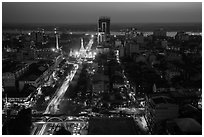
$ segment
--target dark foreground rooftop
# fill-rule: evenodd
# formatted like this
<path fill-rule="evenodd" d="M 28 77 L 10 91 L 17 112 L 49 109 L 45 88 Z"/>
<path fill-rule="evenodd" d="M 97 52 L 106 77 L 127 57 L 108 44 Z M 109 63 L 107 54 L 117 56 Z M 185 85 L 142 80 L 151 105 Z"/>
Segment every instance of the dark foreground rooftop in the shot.
<path fill-rule="evenodd" d="M 89 122 L 88 135 L 134 135 L 138 134 L 137 131 L 137 129 L 133 118 L 129 117 L 128 118 L 123 117 L 125 118 L 90 118 Z"/>

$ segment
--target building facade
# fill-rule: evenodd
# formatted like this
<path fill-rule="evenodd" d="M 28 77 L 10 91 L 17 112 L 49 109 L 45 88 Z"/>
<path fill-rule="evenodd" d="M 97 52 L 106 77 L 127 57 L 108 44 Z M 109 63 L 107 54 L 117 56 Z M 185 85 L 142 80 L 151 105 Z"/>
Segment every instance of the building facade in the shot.
<path fill-rule="evenodd" d="M 98 21 L 98 41 L 99 45 L 100 43 L 108 41 L 110 38 L 110 18 L 108 17 L 100 17 Z"/>
<path fill-rule="evenodd" d="M 27 72 L 29 68 L 29 64 L 17 63 L 19 64 L 12 63 L 16 65 L 16 67 L 10 68 L 6 68 L 10 66 L 6 66 L 4 67 L 3 65 L 2 80 L 3 87 L 14 87 L 16 86 L 15 82 L 16 84 L 16 80 Z"/>
<path fill-rule="evenodd" d="M 152 128 L 153 130 L 157 123 L 158 123 L 162 121 L 167 120 L 173 119 L 178 117 L 179 113 L 179 106 L 177 104 L 176 105 L 172 99 L 166 96 L 162 96 L 158 95 L 160 96 L 155 96 L 147 98 L 146 101 L 146 112 L 145 116 L 147 121 L 148 126 Z"/>

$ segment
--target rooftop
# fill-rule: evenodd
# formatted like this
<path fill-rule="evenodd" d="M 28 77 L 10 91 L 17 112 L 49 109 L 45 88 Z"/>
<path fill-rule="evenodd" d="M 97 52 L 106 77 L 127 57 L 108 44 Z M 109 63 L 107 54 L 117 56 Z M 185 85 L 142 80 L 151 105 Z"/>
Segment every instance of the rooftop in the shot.
<path fill-rule="evenodd" d="M 167 126 L 169 131 L 177 134 L 178 136 L 178 134 L 185 135 L 183 134 L 188 135 L 198 135 L 202 134 L 202 127 L 198 122 L 191 118 L 178 118 L 180 119 L 175 119 L 172 121 L 167 122 Z"/>
<path fill-rule="evenodd" d="M 166 96 L 154 96 L 156 97 L 152 97 L 152 99 L 155 104 L 159 104 L 164 103 L 164 104 L 168 103 L 172 103 L 170 104 L 174 103 L 172 99 Z"/>
<path fill-rule="evenodd" d="M 7 93 L 7 97 L 10 98 L 15 98 L 28 97 L 30 94 L 31 93 L 35 90 L 33 89 L 31 89 L 31 87 L 27 85 L 25 85 L 24 89 L 20 92 L 17 91 L 16 88 L 10 87 L 6 87 L 5 90 L 6 92 L 2 94 L 3 99 L 6 95 Z"/>
<path fill-rule="evenodd" d="M 100 15 L 99 20 L 110 20 L 110 17 L 106 16 L 101 16 Z"/>
<path fill-rule="evenodd" d="M 170 95 L 175 98 L 190 98 L 194 97 L 197 98 L 198 96 L 196 92 L 194 91 L 183 91 L 179 90 L 181 91 L 170 92 Z"/>
<path fill-rule="evenodd" d="M 89 122 L 88 135 L 134 135 L 138 134 L 137 131 L 136 126 L 134 122 L 133 118 L 129 117 L 128 118 L 122 117 L 123 118 L 118 118 L 114 117 L 116 118 L 90 118 Z"/>
<path fill-rule="evenodd" d="M 27 64 L 25 63 L 19 62 L 8 60 L 4 61 L 2 61 L 2 73 L 9 72 L 15 72 L 19 70 Z"/>
<path fill-rule="evenodd" d="M 31 64 L 28 72 L 23 75 L 20 79 L 21 80 L 28 80 L 33 81 L 35 80 L 40 76 L 48 69 L 49 65 L 48 63 L 43 63 L 45 62 L 41 63 L 41 62 L 39 63 L 35 63 Z"/>
<path fill-rule="evenodd" d="M 101 73 L 96 73 L 93 78 L 94 83 L 95 82 L 102 81 L 109 81 L 109 80 L 108 76 L 105 75 Z"/>

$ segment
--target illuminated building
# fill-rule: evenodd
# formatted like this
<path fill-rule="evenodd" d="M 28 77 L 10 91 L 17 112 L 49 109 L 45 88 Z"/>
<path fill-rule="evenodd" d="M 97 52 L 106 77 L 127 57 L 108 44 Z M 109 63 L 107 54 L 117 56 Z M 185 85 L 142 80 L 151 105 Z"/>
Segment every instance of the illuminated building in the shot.
<path fill-rule="evenodd" d="M 56 48 L 58 51 L 59 48 L 58 35 L 56 28 L 55 27 L 54 31 L 56 39 Z"/>
<path fill-rule="evenodd" d="M 47 81 L 50 74 L 52 73 L 54 64 L 53 63 L 52 61 L 46 62 L 42 61 L 40 62 L 31 64 L 28 72 L 19 79 L 19 88 L 20 92 L 24 87 L 24 85 L 29 84 L 27 85 L 31 85 L 37 88 L 43 81 Z"/>
<path fill-rule="evenodd" d="M 79 52 L 80 52 L 80 56 L 81 58 L 85 58 L 86 56 L 86 49 L 84 47 L 83 42 L 83 38 L 81 38 L 81 46 Z"/>
<path fill-rule="evenodd" d="M 98 21 L 98 41 L 99 45 L 101 42 L 105 42 L 109 39 L 110 35 L 110 18 L 108 17 L 100 17 Z"/>
<path fill-rule="evenodd" d="M 43 49 L 36 50 L 34 51 L 35 59 L 36 60 L 42 60 L 40 59 L 52 60 L 56 59 L 60 54 L 60 52 L 59 54 L 55 48 L 45 48 Z"/>

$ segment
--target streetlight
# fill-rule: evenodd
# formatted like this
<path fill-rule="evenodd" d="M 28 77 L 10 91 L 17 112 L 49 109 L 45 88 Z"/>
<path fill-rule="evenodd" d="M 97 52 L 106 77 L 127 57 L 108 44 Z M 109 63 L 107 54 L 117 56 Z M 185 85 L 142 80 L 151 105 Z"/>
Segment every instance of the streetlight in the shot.
<path fill-rule="evenodd" d="M 55 48 L 51 48 L 51 49 L 54 53 L 55 49 Z"/>

